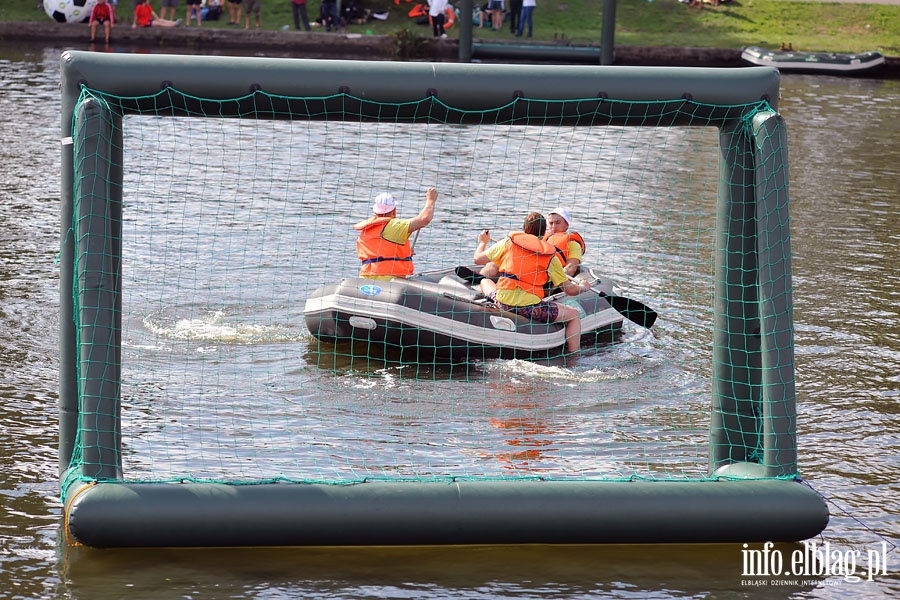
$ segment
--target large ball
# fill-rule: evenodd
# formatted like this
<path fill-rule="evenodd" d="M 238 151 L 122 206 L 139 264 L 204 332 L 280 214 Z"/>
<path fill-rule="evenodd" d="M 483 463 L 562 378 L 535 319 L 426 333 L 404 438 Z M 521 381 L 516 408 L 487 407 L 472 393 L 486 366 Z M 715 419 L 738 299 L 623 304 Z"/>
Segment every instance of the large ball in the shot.
<path fill-rule="evenodd" d="M 63 23 L 81 23 L 88 22 L 90 17 L 91 11 L 98 0 L 43 0 L 44 9 L 48 16 L 58 22 Z"/>

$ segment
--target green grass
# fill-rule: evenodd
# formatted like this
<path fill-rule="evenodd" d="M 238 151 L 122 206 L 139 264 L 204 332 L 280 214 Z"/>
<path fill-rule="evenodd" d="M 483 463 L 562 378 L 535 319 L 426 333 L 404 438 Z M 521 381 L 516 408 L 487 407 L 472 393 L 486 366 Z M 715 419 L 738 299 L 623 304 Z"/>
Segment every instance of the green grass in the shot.
<path fill-rule="evenodd" d="M 719 6 L 696 10 L 674 0 L 619 0 L 617 11 L 616 44 L 652 46 L 738 48 L 749 45 L 777 48 L 783 42 L 792 44 L 796 50 L 842 52 L 878 50 L 888 55 L 900 55 L 900 5 L 877 5 L 767 0 L 738 0 Z M 599 44 L 602 19 L 602 0 L 540 0 L 535 12 L 535 39 L 547 41 L 564 39 L 575 44 Z M 377 10 L 392 9 L 389 21 L 350 26 L 349 31 L 355 33 L 387 34 L 405 29 L 421 37 L 430 37 L 430 29 L 416 24 L 405 15 L 414 4 L 403 2 L 397 7 L 391 0 L 362 0 L 365 5 Z M 42 21 L 49 18 L 37 6 L 37 0 L 0 0 L 0 21 Z M 262 0 L 262 26 L 267 29 L 279 29 L 292 22 L 290 0 Z M 475 28 L 476 39 L 512 39 L 507 29 L 499 32 Z M 310 17 L 318 15 L 319 0 L 309 0 Z M 208 23 L 204 26 L 228 28 L 227 19 Z M 121 9 L 130 9 L 131 0 L 120 0 Z M 184 17 L 185 3 L 181 0 L 178 16 Z M 458 35 L 458 25 L 447 32 L 454 37 Z M 159 13 L 160 0 L 150 0 Z"/>

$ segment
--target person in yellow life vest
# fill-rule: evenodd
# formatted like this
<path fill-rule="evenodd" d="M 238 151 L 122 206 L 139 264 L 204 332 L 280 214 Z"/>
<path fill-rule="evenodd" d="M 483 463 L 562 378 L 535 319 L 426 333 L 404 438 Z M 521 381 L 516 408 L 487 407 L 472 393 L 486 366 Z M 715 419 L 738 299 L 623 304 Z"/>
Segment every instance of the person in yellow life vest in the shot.
<path fill-rule="evenodd" d="M 548 214 L 547 221 L 548 227 L 543 239 L 557 248 L 563 258 L 565 274 L 573 277 L 579 273 L 582 260 L 586 247 L 582 236 L 576 232 L 569 232 L 568 230 L 571 220 L 571 213 L 567 208 L 559 207 Z"/>
<path fill-rule="evenodd" d="M 575 296 L 590 289 L 590 282 L 573 283 L 567 277 L 555 247 L 541 239 L 546 232 L 546 221 L 540 213 L 532 212 L 526 217 L 522 232 L 512 232 L 501 241 L 487 249 L 491 234 L 486 229 L 478 237 L 478 242 L 473 259 L 476 265 L 495 264 L 498 268 L 498 280 L 495 284 L 491 279 L 485 277 L 480 283 L 482 291 L 488 299 L 501 309 L 516 313 L 539 322 L 565 322 L 566 350 L 569 354 L 577 352 L 580 346 L 581 329 L 578 309 L 547 300 L 545 296 L 544 284 L 548 282 L 563 289 L 567 295 Z"/>
<path fill-rule="evenodd" d="M 411 219 L 400 219 L 396 217 L 397 203 L 391 193 L 382 193 L 377 196 L 372 208 L 374 215 L 368 219 L 358 223 L 353 227 L 360 232 L 357 241 L 357 253 L 361 262 L 360 277 L 383 280 L 389 280 L 395 277 L 405 277 L 413 273 L 413 251 L 409 239 L 412 234 L 428 225 L 433 220 L 435 204 L 438 194 L 435 188 L 431 187 L 426 192 L 426 201 L 424 207 L 417 216 Z"/>

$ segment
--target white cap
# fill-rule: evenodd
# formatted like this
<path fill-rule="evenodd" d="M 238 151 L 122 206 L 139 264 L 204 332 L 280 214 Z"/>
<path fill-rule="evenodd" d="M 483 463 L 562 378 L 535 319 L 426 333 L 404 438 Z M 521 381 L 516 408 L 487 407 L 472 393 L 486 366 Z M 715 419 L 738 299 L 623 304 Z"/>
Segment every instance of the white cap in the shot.
<path fill-rule="evenodd" d="M 548 214 L 555 214 L 559 216 L 566 221 L 567 225 L 571 225 L 571 213 L 569 209 L 563 207 L 559 207 L 549 212 Z"/>
<path fill-rule="evenodd" d="M 383 215 L 389 213 L 397 208 L 397 204 L 393 196 L 389 193 L 381 193 L 376 196 L 372 210 L 377 215 Z"/>

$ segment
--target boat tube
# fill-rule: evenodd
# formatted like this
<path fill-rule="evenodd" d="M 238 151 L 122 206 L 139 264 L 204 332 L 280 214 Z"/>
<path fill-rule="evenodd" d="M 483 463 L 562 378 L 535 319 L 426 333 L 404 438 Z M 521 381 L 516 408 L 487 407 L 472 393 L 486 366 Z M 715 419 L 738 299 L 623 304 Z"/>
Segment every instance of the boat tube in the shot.
<path fill-rule="evenodd" d="M 542 323 L 492 306 L 476 286 L 457 275 L 457 269 L 450 268 L 387 281 L 351 277 L 317 288 L 306 301 L 304 315 L 307 328 L 318 341 L 324 343 L 362 342 L 388 352 L 395 351 L 403 354 L 403 360 L 413 356 L 422 361 L 454 362 L 494 358 L 516 358 L 533 359 L 562 355 L 565 347 L 565 327 L 563 323 Z M 624 317 L 610 305 L 609 298 L 613 297 L 613 282 L 607 279 L 592 282 L 593 289 L 577 296 L 553 295 L 553 300 L 576 308 L 581 316 L 581 345 L 594 345 L 611 342 L 621 329 Z"/>

